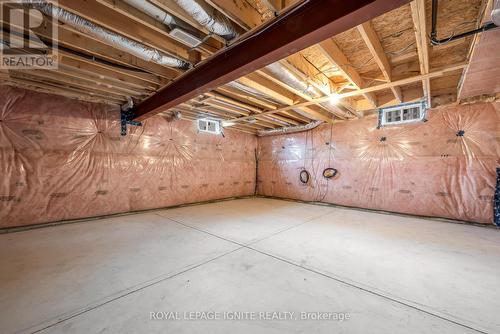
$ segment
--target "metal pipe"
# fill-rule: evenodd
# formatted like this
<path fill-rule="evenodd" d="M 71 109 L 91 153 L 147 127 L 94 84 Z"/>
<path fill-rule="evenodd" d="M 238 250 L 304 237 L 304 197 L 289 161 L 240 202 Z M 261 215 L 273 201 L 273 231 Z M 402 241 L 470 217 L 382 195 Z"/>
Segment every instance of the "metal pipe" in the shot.
<path fill-rule="evenodd" d="M 499 28 L 493 22 L 489 22 L 477 29 L 465 32 L 457 35 L 453 35 L 447 38 L 441 39 L 431 38 L 431 44 L 434 45 L 440 45 L 463 38 L 483 32 L 496 28 Z"/>
<path fill-rule="evenodd" d="M 453 34 L 446 38 L 441 39 L 437 39 L 437 18 L 438 4 L 438 0 L 432 0 L 432 29 L 430 35 L 430 41 L 432 45 L 440 45 L 466 37 L 472 35 L 499 27 L 492 22 L 485 23 L 482 27 L 462 33 L 457 35 Z"/>
<path fill-rule="evenodd" d="M 432 0 L 432 21 L 431 26 L 432 24 L 431 33 L 431 40 L 433 40 L 437 38 L 437 27 L 436 29 L 437 23 L 437 18 L 438 4 L 438 0 Z"/>
<path fill-rule="evenodd" d="M 190 67 L 189 63 L 181 59 L 166 54 L 156 49 L 150 47 L 104 28 L 93 23 L 80 16 L 47 2 L 41 2 L 38 0 L 27 0 L 33 7 L 50 16 L 62 22 L 71 26 L 77 30 L 104 42 L 107 44 L 129 53 L 144 60 L 153 62 L 165 66 L 186 69 Z"/>

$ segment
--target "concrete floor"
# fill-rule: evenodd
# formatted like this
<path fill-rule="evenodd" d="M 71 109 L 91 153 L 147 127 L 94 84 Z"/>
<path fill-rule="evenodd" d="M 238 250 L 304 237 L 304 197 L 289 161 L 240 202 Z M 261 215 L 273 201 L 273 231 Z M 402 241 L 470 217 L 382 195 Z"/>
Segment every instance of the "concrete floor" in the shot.
<path fill-rule="evenodd" d="M 230 201 L 125 216 L 0 235 L 0 333 L 30 332 L 53 333 L 388 333 L 500 333 L 500 230 L 338 208 L 256 198 Z M 202 313 L 197 317 L 243 315 L 256 320 L 189 320 L 184 317 L 196 317 L 195 311 L 221 313 Z M 317 312 L 329 312 L 330 316 L 350 316 L 349 320 L 301 320 L 301 311 L 311 317 Z M 181 320 L 151 320 L 151 312 L 164 312 Z M 273 316 L 288 317 L 277 321 Z"/>

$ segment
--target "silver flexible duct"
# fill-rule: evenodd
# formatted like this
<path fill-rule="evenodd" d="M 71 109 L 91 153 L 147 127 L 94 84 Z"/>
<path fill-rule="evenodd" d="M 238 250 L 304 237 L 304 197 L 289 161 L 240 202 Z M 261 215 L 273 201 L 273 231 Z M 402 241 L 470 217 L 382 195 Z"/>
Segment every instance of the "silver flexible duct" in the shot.
<path fill-rule="evenodd" d="M 121 111 L 127 111 L 133 108 L 134 107 L 134 103 L 132 98 L 128 96 L 127 97 L 127 103 L 121 106 Z"/>
<path fill-rule="evenodd" d="M 293 109 L 293 111 L 302 116 L 308 119 L 312 119 L 317 121 L 321 119 L 319 119 L 312 115 L 300 109 L 296 108 Z"/>
<path fill-rule="evenodd" d="M 213 9 L 203 3 L 193 0 L 173 0 L 186 11 L 192 15 L 197 22 L 204 26 L 212 32 L 223 37 L 230 36 L 231 39 L 237 36 L 236 30 L 231 22 L 224 18 L 220 18 L 216 17 Z M 274 76 L 291 87 L 313 98 L 318 98 L 324 95 L 319 90 L 305 82 L 299 77 L 280 63 L 280 61 L 266 66 L 266 69 Z M 231 82 L 228 85 L 260 98 L 274 103 L 278 102 L 251 88 L 237 82 Z M 326 109 L 333 112 L 338 111 L 338 107 L 328 102 L 320 103 Z M 140 0 L 125 0 L 135 2 Z M 306 118 L 311 116 L 306 114 Z"/>
<path fill-rule="evenodd" d="M 174 0 L 177 4 L 193 17 L 197 22 L 205 27 L 210 31 L 229 40 L 232 39 L 238 35 L 232 23 L 224 17 L 218 17 L 214 9 L 202 2 L 195 0 Z M 323 96 L 319 90 L 305 82 L 299 77 L 280 63 L 279 61 L 265 67 L 275 77 L 293 88 L 306 94 L 312 98 L 317 98 Z M 123 0 L 126 2 L 166 25 L 171 26 L 177 24 L 174 17 L 146 1 L 140 0 Z M 235 81 L 228 84 L 230 86 L 267 101 L 274 103 L 280 103 L 252 88 Z M 337 107 L 327 102 L 320 104 L 327 110 L 337 109 Z M 295 111 L 309 118 L 311 116 L 298 110 Z"/>
<path fill-rule="evenodd" d="M 353 116 L 351 115 L 349 115 L 348 112 L 345 111 L 340 108 L 335 104 L 329 101 L 325 101 L 320 103 L 321 106 L 335 114 L 337 114 L 341 113 L 342 115 L 343 116 L 349 118 Z"/>
<path fill-rule="evenodd" d="M 268 96 L 252 88 L 240 83 L 236 81 L 234 81 L 227 84 L 229 86 L 235 88 L 248 94 L 271 103 L 280 104 L 280 102 L 268 97 Z M 314 117 L 298 108 L 294 108 L 293 111 L 304 117 L 308 118 L 309 119 L 314 119 Z M 326 102 L 324 104 L 328 103 L 330 102 Z M 332 107 L 328 108 L 329 109 Z"/>
<path fill-rule="evenodd" d="M 257 133 L 258 137 L 267 136 L 285 134 L 295 133 L 309 130 L 313 129 L 317 127 L 323 123 L 322 121 L 314 121 L 312 122 L 304 125 L 300 125 L 291 127 L 285 127 L 276 129 L 268 130 L 259 130 Z"/>
<path fill-rule="evenodd" d="M 280 62 L 276 62 L 267 66 L 266 65 L 266 69 L 275 77 L 288 85 L 296 90 L 301 92 L 313 98 L 318 98 L 322 96 L 318 89 L 308 84 L 302 80 L 296 75 L 280 63 Z"/>
<path fill-rule="evenodd" d="M 157 21 L 162 23 L 172 29 L 176 27 L 180 28 L 185 31 L 192 32 L 193 28 L 189 25 L 160 8 L 145 0 L 122 0 L 126 3 L 136 8 L 149 16 L 153 18 Z"/>
<path fill-rule="evenodd" d="M 263 121 L 267 121 L 267 122 L 271 121 L 275 123 L 279 123 L 282 126 L 289 126 L 290 124 L 282 120 L 278 119 L 272 117 L 272 115 L 268 115 L 260 117 L 258 119 Z M 257 116 L 258 116 L 258 114 L 254 115 Z"/>
<path fill-rule="evenodd" d="M 179 111 L 173 111 L 167 115 L 164 115 L 163 117 L 167 122 L 171 122 L 176 121 L 182 119 L 182 113 Z"/>
<path fill-rule="evenodd" d="M 273 103 L 278 103 L 279 105 L 279 102 L 256 90 L 252 88 L 240 83 L 236 81 L 232 81 L 234 82 L 229 82 L 227 85 L 242 91 L 250 95 L 252 95 L 268 102 Z"/>
<path fill-rule="evenodd" d="M 164 24 L 170 27 L 176 24 L 176 21 L 174 17 L 156 6 L 145 0 L 122 0 L 126 3 L 138 9 L 151 17 Z"/>
<path fill-rule="evenodd" d="M 235 29 L 227 18 L 220 15 L 211 7 L 203 2 L 195 0 L 174 0 L 181 8 L 189 14 L 201 25 L 207 28 L 211 32 L 222 37 L 228 41 L 234 39 L 238 34 Z"/>
<path fill-rule="evenodd" d="M 30 3 L 37 9 L 49 16 L 71 26 L 77 30 L 104 42 L 107 44 L 134 55 L 144 60 L 153 62 L 165 66 L 185 69 L 190 67 L 190 64 L 180 59 L 166 54 L 160 51 L 142 44 L 97 25 L 77 15 L 49 3 L 41 3 L 36 0 L 31 0 Z"/>
<path fill-rule="evenodd" d="M 493 21 L 495 25 L 500 26 L 500 0 L 495 0 L 492 10 L 491 16 L 491 20 Z"/>
<path fill-rule="evenodd" d="M 310 85 L 279 62 L 277 62 L 266 66 L 266 69 L 275 77 L 288 85 L 296 90 L 301 92 L 307 95 L 312 98 L 318 98 L 323 96 L 322 92 L 318 89 Z M 338 112 L 343 112 L 334 104 L 328 101 L 320 103 L 320 105 L 327 110 L 333 113 Z M 306 117 L 311 117 L 311 116 L 306 114 Z"/>

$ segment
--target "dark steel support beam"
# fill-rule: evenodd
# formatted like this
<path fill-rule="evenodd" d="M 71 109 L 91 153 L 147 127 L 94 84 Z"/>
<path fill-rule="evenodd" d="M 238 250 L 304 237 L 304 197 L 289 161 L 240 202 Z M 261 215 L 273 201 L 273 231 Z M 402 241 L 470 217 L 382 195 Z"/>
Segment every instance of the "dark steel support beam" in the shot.
<path fill-rule="evenodd" d="M 409 2 L 408 0 L 306 0 L 286 10 L 276 18 L 242 36 L 239 40 L 227 48 L 220 51 L 176 79 L 170 84 L 140 104 L 132 110 L 134 120 L 141 121 L 195 97 L 241 77 L 265 66 L 349 29 Z"/>

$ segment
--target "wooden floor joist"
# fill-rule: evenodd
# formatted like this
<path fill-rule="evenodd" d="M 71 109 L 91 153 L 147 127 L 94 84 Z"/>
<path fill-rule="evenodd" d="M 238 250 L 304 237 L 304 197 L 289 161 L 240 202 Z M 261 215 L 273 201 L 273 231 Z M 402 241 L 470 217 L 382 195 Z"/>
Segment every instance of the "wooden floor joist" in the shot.
<path fill-rule="evenodd" d="M 253 133 L 259 129 L 268 129 L 307 124 L 316 119 L 331 122 L 337 119 L 348 120 L 364 116 L 370 110 L 425 98 L 430 106 L 453 102 L 459 86 L 460 67 L 469 60 L 464 50 L 471 48 L 471 38 L 435 46 L 430 46 L 427 27 L 431 16 L 431 6 L 424 0 L 360 0 L 353 1 L 327 0 L 309 1 L 298 7 L 291 7 L 296 0 L 261 0 L 257 3 L 219 0 L 204 0 L 207 10 L 242 36 L 240 41 L 228 41 L 212 33 L 181 7 L 176 0 L 147 0 L 152 4 L 182 21 L 179 27 L 205 41 L 192 49 L 170 35 L 171 28 L 125 0 L 58 0 L 60 6 L 106 29 L 151 48 L 198 64 L 195 69 L 187 73 L 142 59 L 123 48 L 117 49 L 95 36 L 87 35 L 70 25 L 59 22 L 59 71 L 3 71 L 0 79 L 7 84 L 99 103 L 120 104 L 133 97 L 140 120 L 157 112 L 168 113 L 179 105 L 189 118 L 210 117 L 238 122 L 237 129 Z M 439 5 L 440 37 L 469 30 L 469 26 L 456 26 L 461 22 L 480 22 L 484 0 L 470 0 L 469 6 L 458 6 L 459 0 L 450 0 Z M 52 36 L 47 28 L 52 19 L 44 16 L 44 24 L 32 30 L 44 43 Z M 268 63 L 279 61 L 283 71 L 282 75 L 265 68 Z M 446 75 L 439 68 L 450 70 L 455 70 Z M 2 29 L 6 30 L 7 22 L 2 21 Z M 284 76 L 295 76 L 289 82 Z M 275 19 L 274 12 L 283 14 Z M 273 28 L 280 32 L 273 36 Z"/>
<path fill-rule="evenodd" d="M 297 51 L 317 43 L 336 34 L 356 26 L 371 18 L 378 16 L 407 2 L 403 0 L 354 0 L 349 2 L 337 0 L 317 0 L 302 3 L 291 10 L 286 11 L 274 20 L 264 24 L 240 41 L 211 57 L 180 77 L 171 84 L 143 102 L 133 109 L 135 120 L 143 120 L 153 115 L 238 78 L 248 73 L 259 69 L 268 64 L 286 57 L 292 49 Z M 324 10 L 327 7 L 336 7 L 335 11 Z M 314 20 L 309 19 L 314 16 Z"/>
<path fill-rule="evenodd" d="M 388 83 L 357 90 L 340 94 L 339 93 L 339 98 L 349 97 L 362 95 L 368 93 L 390 89 L 391 87 L 400 86 L 422 81 L 422 80 L 440 77 L 456 71 L 462 71 L 466 67 L 466 63 L 453 66 L 449 67 L 426 74 L 398 80 Z M 304 102 L 293 106 L 284 107 L 279 109 L 267 111 L 259 115 L 266 115 L 295 109 L 296 108 L 301 108 L 308 107 L 313 104 L 320 102 L 327 101 L 330 97 L 321 97 L 323 98 L 318 98 L 313 101 Z M 240 121 L 245 121 L 249 117 L 242 117 L 237 119 Z"/>
<path fill-rule="evenodd" d="M 410 4 L 411 8 L 412 18 L 414 22 L 415 31 L 415 35 L 421 75 L 429 73 L 429 54 L 426 18 L 425 0 L 413 0 Z M 432 106 L 430 79 L 426 78 L 422 80 L 423 93 L 429 107 Z"/>
<path fill-rule="evenodd" d="M 369 50 L 387 82 L 392 82 L 392 71 L 391 66 L 384 51 L 379 39 L 370 21 L 367 21 L 357 27 Z M 391 87 L 391 91 L 399 102 L 399 103 L 403 102 L 402 92 L 400 87 L 394 86 L 396 87 Z"/>
<path fill-rule="evenodd" d="M 121 35 L 166 53 L 187 61 L 190 56 L 188 51 L 188 47 L 171 38 L 170 36 L 161 35 L 156 31 L 148 27 L 141 24 L 135 24 L 127 17 L 118 13 L 106 6 L 102 5 L 96 1 L 76 0 L 54 0 L 54 3 L 59 7 L 63 8 L 105 28 L 120 34 Z"/>
<path fill-rule="evenodd" d="M 325 57 L 334 65 L 340 70 L 345 78 L 358 89 L 365 88 L 365 84 L 358 72 L 349 61 L 347 58 L 334 41 L 331 38 L 319 43 L 318 47 L 322 52 Z M 377 108 L 377 103 L 376 96 L 371 93 L 367 93 L 362 95 L 372 104 L 373 108 Z"/>

